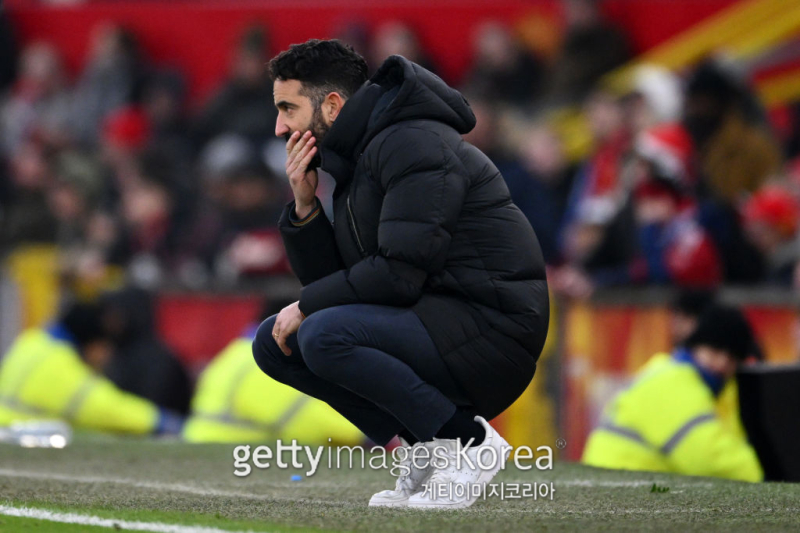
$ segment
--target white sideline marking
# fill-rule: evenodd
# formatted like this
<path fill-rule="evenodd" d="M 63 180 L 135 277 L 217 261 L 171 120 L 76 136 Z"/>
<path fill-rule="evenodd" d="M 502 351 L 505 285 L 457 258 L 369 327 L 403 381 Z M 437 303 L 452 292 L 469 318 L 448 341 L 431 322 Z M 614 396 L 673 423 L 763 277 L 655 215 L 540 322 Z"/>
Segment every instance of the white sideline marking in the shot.
<path fill-rule="evenodd" d="M 588 480 L 575 479 L 573 480 L 553 480 L 554 487 L 578 487 L 601 488 L 630 488 L 649 487 L 656 483 L 663 483 L 669 486 L 675 486 L 685 488 L 710 488 L 714 484 L 704 481 L 693 481 L 689 479 L 682 480 L 681 482 L 675 483 L 671 481 L 638 480 L 628 481 L 610 481 Z"/>
<path fill-rule="evenodd" d="M 9 469 L 0 469 L 0 477 L 6 477 L 92 484 L 112 484 L 145 489 L 172 492 L 177 492 L 202 496 L 211 496 L 237 498 L 267 501 L 280 501 L 303 502 L 335 506 L 352 505 L 357 506 L 353 503 L 345 502 L 293 497 L 283 497 L 275 495 L 254 494 L 247 492 L 229 491 L 182 484 L 177 484 L 148 481 L 142 481 L 126 478 L 54 474 L 30 471 L 24 471 Z"/>
<path fill-rule="evenodd" d="M 102 518 L 97 516 L 68 513 L 25 507 L 14 507 L 0 504 L 0 515 L 43 520 L 56 522 L 127 530 L 146 531 L 158 533 L 251 533 L 251 529 L 247 532 L 241 531 L 225 530 L 211 527 L 199 526 L 188 526 L 155 522 L 144 522 Z"/>

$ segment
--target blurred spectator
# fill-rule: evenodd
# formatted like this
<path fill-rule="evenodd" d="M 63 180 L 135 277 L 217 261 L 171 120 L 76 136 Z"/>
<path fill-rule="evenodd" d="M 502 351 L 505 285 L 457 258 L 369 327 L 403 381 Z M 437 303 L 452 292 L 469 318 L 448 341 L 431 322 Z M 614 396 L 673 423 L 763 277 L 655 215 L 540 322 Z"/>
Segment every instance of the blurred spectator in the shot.
<path fill-rule="evenodd" d="M 573 215 L 579 220 L 591 221 L 590 223 L 603 224 L 612 219 L 622 207 L 627 193 L 627 188 L 621 180 L 624 158 L 631 147 L 631 133 L 626 126 L 624 110 L 619 99 L 609 93 L 597 91 L 586 102 L 585 109 L 594 141 L 594 150 L 579 171 L 573 207 L 577 211 Z M 576 252 L 577 257 L 584 254 Z"/>
<path fill-rule="evenodd" d="M 66 87 L 59 54 L 51 45 L 44 43 L 35 43 L 25 48 L 21 57 L 20 76 L 9 96 L 0 109 L 0 139 L 4 153 L 13 154 L 26 140 L 35 140 L 58 146 L 64 144 L 67 138 L 70 119 L 70 97 Z"/>
<path fill-rule="evenodd" d="M 573 184 L 575 168 L 567 161 L 561 141 L 553 130 L 543 123 L 538 123 L 530 126 L 525 132 L 521 141 L 519 162 L 507 162 L 499 165 L 510 191 L 512 199 L 529 220 L 537 235 L 546 263 L 552 265 L 560 262 L 558 244 L 561 236 L 568 198 Z"/>
<path fill-rule="evenodd" d="M 287 271 L 284 248 L 276 230 L 277 223 L 285 203 L 285 188 L 269 173 L 262 166 L 244 168 L 233 174 L 226 181 L 226 192 L 223 202 L 223 228 L 220 236 L 221 242 L 219 248 L 239 275 L 262 275 Z"/>
<path fill-rule="evenodd" d="M 686 91 L 683 122 L 695 144 L 700 193 L 699 220 L 713 238 L 725 264 L 725 281 L 729 283 L 750 284 L 757 282 L 763 274 L 763 261 L 758 250 L 745 238 L 738 211 L 738 203 L 755 190 L 780 168 L 780 151 L 774 141 L 758 120 L 752 101 L 752 97 L 734 75 L 715 62 L 705 61 L 691 74 Z"/>
<path fill-rule="evenodd" d="M 126 106 L 115 109 L 104 118 L 102 126 L 101 144 L 103 159 L 116 174 L 120 186 L 129 183 L 131 171 L 138 155 L 144 151 L 152 136 L 152 130 L 150 122 L 146 114 L 140 108 L 132 106 Z"/>
<path fill-rule="evenodd" d="M 265 30 L 260 27 L 253 27 L 245 32 L 234 54 L 230 78 L 208 104 L 199 116 L 195 125 L 195 136 L 198 147 L 202 148 L 211 139 L 223 133 L 234 133 L 246 138 L 257 150 L 274 138 L 275 122 L 277 115 L 272 92 L 272 86 L 264 66 L 268 59 L 267 54 L 268 43 Z"/>
<path fill-rule="evenodd" d="M 587 296 L 591 289 L 585 278 L 585 272 L 616 270 L 630 263 L 636 250 L 636 238 L 630 194 L 630 184 L 622 180 L 624 159 L 631 148 L 631 136 L 626 124 L 623 106 L 619 99 L 609 93 L 598 91 L 587 100 L 586 109 L 595 144 L 594 152 L 578 171 L 568 202 L 561 242 L 561 253 L 568 265 L 553 277 L 553 288 L 574 296 Z M 618 283 L 609 279 L 604 284 Z"/>
<path fill-rule="evenodd" d="M 23 332 L 2 359 L 0 366 L 0 425 L 7 425 L 17 421 L 41 418 L 60 418 L 79 428 L 108 432 L 139 435 L 180 432 L 181 419 L 171 412 L 160 409 L 149 401 L 122 391 L 97 372 L 108 362 L 111 350 L 108 333 L 103 327 L 101 309 L 95 304 L 72 304 L 61 314 L 56 322 L 43 329 L 30 329 Z"/>
<path fill-rule="evenodd" d="M 159 338 L 155 330 L 153 305 L 149 294 L 141 289 L 129 288 L 107 294 L 104 298 L 104 324 L 114 342 L 113 354 L 101 370 L 117 387 L 148 400 L 161 407 L 166 408 L 184 415 L 188 414 L 192 390 L 190 379 L 177 357 Z"/>
<path fill-rule="evenodd" d="M 551 76 L 548 100 L 555 104 L 574 104 L 580 102 L 595 86 L 600 77 L 614 68 L 626 62 L 632 55 L 626 38 L 621 32 L 606 21 L 600 11 L 598 0 L 562 0 L 566 18 L 566 28 L 560 52 L 555 60 Z"/>
<path fill-rule="evenodd" d="M 200 194 L 194 209 L 189 231 L 183 236 L 183 240 L 189 248 L 197 251 L 196 262 L 190 281 L 190 286 L 201 285 L 216 274 L 219 237 L 223 230 L 223 207 L 226 196 L 226 179 L 241 169 L 255 164 L 257 157 L 256 152 L 247 140 L 235 134 L 223 134 L 209 142 L 199 156 L 197 165 L 200 178 Z"/>
<path fill-rule="evenodd" d="M 32 141 L 25 141 L 14 153 L 9 166 L 9 175 L 11 186 L 11 199 L 4 217 L 1 242 L 6 246 L 12 246 L 23 243 L 54 243 L 56 239 L 57 221 L 48 204 L 47 192 L 52 180 L 51 164 L 43 147 L 39 144 Z"/>
<path fill-rule="evenodd" d="M 119 232 L 112 256 L 123 264 L 129 265 L 129 272 L 134 282 L 141 286 L 153 287 L 167 280 L 176 249 L 174 245 L 175 234 L 173 220 L 174 204 L 172 195 L 168 186 L 159 176 L 148 173 L 141 163 L 133 180 L 121 189 Z"/>
<path fill-rule="evenodd" d="M 224 281 L 231 282 L 243 277 L 258 276 L 288 272 L 285 253 L 277 228 L 277 222 L 285 203 L 286 193 L 284 185 L 280 182 L 262 166 L 247 165 L 231 171 L 219 185 L 218 202 L 212 206 L 217 216 L 216 223 L 206 225 L 211 231 L 206 233 L 206 257 L 213 265 L 215 275 Z"/>
<path fill-rule="evenodd" d="M 714 291 L 705 289 L 683 289 L 675 299 L 671 306 L 670 334 L 673 346 L 682 346 L 696 328 L 700 317 L 707 308 L 714 303 L 715 297 Z"/>
<path fill-rule="evenodd" d="M 152 250 L 159 241 L 159 237 L 167 230 L 169 217 L 171 210 L 171 199 L 168 189 L 159 179 L 143 175 L 137 182 L 124 190 L 122 200 L 122 214 L 127 225 L 132 233 L 133 241 L 139 244 L 143 250 Z"/>
<path fill-rule="evenodd" d="M 437 73 L 438 69 L 430 57 L 423 48 L 415 31 L 407 25 L 398 21 L 392 21 L 381 24 L 375 31 L 371 48 L 372 58 L 368 58 L 368 65 L 375 70 L 391 55 L 400 55 L 422 66 L 432 72 Z"/>
<path fill-rule="evenodd" d="M 112 111 L 122 106 L 133 103 L 139 96 L 144 76 L 144 68 L 139 53 L 138 45 L 133 34 L 120 27 L 112 25 L 100 25 L 93 32 L 89 60 L 75 87 L 71 124 L 73 130 L 79 141 L 85 146 L 94 146 L 98 140 L 98 135 L 104 119 Z"/>
<path fill-rule="evenodd" d="M 683 345 L 670 354 L 657 354 L 642 368 L 633 384 L 605 407 L 603 421 L 590 435 L 583 453 L 582 462 L 596 467 L 628 470 L 670 472 L 681 474 L 727 478 L 754 482 L 763 480 L 763 472 L 756 453 L 748 442 L 738 414 L 738 410 L 720 411 L 724 388 L 735 387 L 734 376 L 738 367 L 760 352 L 749 324 L 740 311 L 734 308 L 714 305 L 704 311 L 696 328 Z"/>
<path fill-rule="evenodd" d="M 800 242 L 797 235 L 800 207 L 796 198 L 781 186 L 769 185 L 756 192 L 743 206 L 742 213 L 747 238 L 759 251 L 764 259 L 762 281 L 772 284 L 800 288 L 800 274 L 797 267 L 800 256 Z"/>
<path fill-rule="evenodd" d="M 58 248 L 59 278 L 62 288 L 85 299 L 93 299 L 102 290 L 118 282 L 120 271 L 106 264 L 106 253 L 114 239 L 113 223 L 109 221 L 110 228 L 104 228 L 104 215 L 99 210 L 106 187 L 103 181 L 102 167 L 95 159 L 80 152 L 65 150 L 56 156 L 53 167 L 53 180 L 47 194 L 48 205 L 56 220 L 56 240 Z"/>
<path fill-rule="evenodd" d="M 687 87 L 684 112 L 684 125 L 693 139 L 699 155 L 701 183 L 711 196 L 731 205 L 749 192 L 754 192 L 769 176 L 778 171 L 781 161 L 781 153 L 775 142 L 762 127 L 747 121 L 747 100 L 744 90 L 733 77 L 720 66 L 712 62 L 705 62 L 692 74 Z"/>
<path fill-rule="evenodd" d="M 496 22 L 489 22 L 480 26 L 473 37 L 473 49 L 474 57 L 471 70 L 466 77 L 465 90 L 490 100 L 517 106 L 526 106 L 539 96 L 543 77 L 543 68 L 540 62 L 523 48 L 512 36 L 506 27 Z"/>
<path fill-rule="evenodd" d="M 248 276 L 261 276 L 288 271 L 284 250 L 277 229 L 277 222 L 286 202 L 286 185 L 255 159 L 255 155 L 244 140 L 229 135 L 211 142 L 205 152 L 204 178 L 205 198 L 197 210 L 190 238 L 197 245 L 206 268 L 218 279 L 229 282 Z"/>
<path fill-rule="evenodd" d="M 185 112 L 184 102 L 186 90 L 184 80 L 179 73 L 172 71 L 159 71 L 150 76 L 143 89 L 141 108 L 151 128 L 151 133 L 148 143 L 150 151 L 157 150 L 169 163 L 173 169 L 175 190 L 188 195 L 196 189 L 192 174 L 193 158 L 193 148 L 187 133 L 189 129 L 189 122 Z"/>
<path fill-rule="evenodd" d="M 635 170 L 635 209 L 639 235 L 639 244 L 644 260 L 634 267 L 632 274 L 633 280 L 661 283 L 669 282 L 682 286 L 714 287 L 722 281 L 722 264 L 714 244 L 710 237 L 698 222 L 696 204 L 692 194 L 693 186 L 691 166 L 692 146 L 690 137 L 679 124 L 668 124 L 650 129 L 639 137 L 636 148 L 639 158 Z"/>
<path fill-rule="evenodd" d="M 54 165 L 54 179 L 52 185 L 48 190 L 48 205 L 57 221 L 57 243 L 65 249 L 81 245 L 85 242 L 87 226 L 90 216 L 100 200 L 103 188 L 101 169 L 96 161 L 76 151 L 62 151 L 56 158 Z"/>
<path fill-rule="evenodd" d="M 645 64 L 637 67 L 633 74 L 631 92 L 625 97 L 626 117 L 631 134 L 635 137 L 650 128 L 660 124 L 676 122 L 680 120 L 683 106 L 683 96 L 681 82 L 677 76 L 661 66 Z"/>

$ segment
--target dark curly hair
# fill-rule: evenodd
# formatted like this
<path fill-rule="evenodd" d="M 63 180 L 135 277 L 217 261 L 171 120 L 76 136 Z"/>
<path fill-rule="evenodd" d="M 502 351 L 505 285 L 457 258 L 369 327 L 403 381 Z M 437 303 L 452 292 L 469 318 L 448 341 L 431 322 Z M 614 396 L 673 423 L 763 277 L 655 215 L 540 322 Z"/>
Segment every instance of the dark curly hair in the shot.
<path fill-rule="evenodd" d="M 280 53 L 269 62 L 269 73 L 272 80 L 299 80 L 302 85 L 301 94 L 310 98 L 315 108 L 319 107 L 327 94 L 337 91 L 344 99 L 349 99 L 367 79 L 368 68 L 365 60 L 352 47 L 337 40 L 324 40 L 312 39 L 304 43 L 291 45 L 289 49 Z"/>

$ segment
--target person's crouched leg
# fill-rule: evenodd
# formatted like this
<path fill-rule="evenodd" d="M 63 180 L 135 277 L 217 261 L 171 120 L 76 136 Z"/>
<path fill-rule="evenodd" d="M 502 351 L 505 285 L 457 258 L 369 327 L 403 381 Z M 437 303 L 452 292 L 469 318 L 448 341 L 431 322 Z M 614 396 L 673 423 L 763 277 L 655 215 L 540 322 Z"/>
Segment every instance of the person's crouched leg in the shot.
<path fill-rule="evenodd" d="M 343 308 L 329 308 L 317 312 L 311 315 L 303 321 L 297 334 L 297 339 L 303 359 L 306 365 L 315 375 L 335 383 L 347 382 L 350 375 L 354 370 L 347 360 L 353 357 L 353 349 L 364 343 L 357 334 L 358 324 L 351 320 L 344 320 Z"/>
<path fill-rule="evenodd" d="M 298 365 L 305 367 L 295 335 L 290 336 L 287 340 L 287 344 L 292 350 L 292 354 L 288 356 L 283 353 L 272 335 L 273 330 L 277 315 L 273 315 L 262 322 L 258 329 L 253 342 L 253 356 L 260 369 L 269 376 L 279 382 L 292 385 L 297 373 Z"/>
<path fill-rule="evenodd" d="M 306 324 L 313 324 L 328 313 L 321 311 L 310 316 L 302 324 L 299 333 L 288 336 L 287 344 L 293 352 L 288 357 L 280 349 L 272 336 L 272 331 L 277 317 L 271 317 L 263 322 L 259 328 L 253 344 L 253 355 L 261 370 L 274 379 L 329 404 L 363 432 L 374 442 L 382 445 L 388 442 L 402 428 L 397 420 L 369 401 L 336 383 L 328 380 L 312 371 L 307 365 L 302 354 L 304 350 L 297 344 L 302 331 L 309 331 L 315 339 L 316 331 L 306 328 Z M 313 360 L 321 361 L 327 353 L 325 349 L 318 350 L 314 346 L 314 353 L 320 355 Z M 319 338 L 326 339 L 328 335 L 324 334 Z"/>
<path fill-rule="evenodd" d="M 325 309 L 309 315 L 300 326 L 297 336 L 303 359 L 309 370 L 319 377 L 356 394 L 370 402 L 396 419 L 420 441 L 429 441 L 456 410 L 454 403 L 432 384 L 422 379 L 416 369 L 425 370 L 425 361 L 438 356 L 435 346 L 412 310 L 364 304 L 356 304 Z"/>

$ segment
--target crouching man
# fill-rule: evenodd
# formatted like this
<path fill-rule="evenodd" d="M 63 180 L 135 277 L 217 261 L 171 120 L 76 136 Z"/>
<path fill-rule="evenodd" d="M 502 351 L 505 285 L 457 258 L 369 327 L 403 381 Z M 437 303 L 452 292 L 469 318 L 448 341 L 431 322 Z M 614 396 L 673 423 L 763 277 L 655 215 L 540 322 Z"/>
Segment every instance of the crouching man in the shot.
<path fill-rule="evenodd" d="M 475 117 L 464 98 L 435 75 L 400 56 L 391 56 L 368 81 L 367 64 L 353 49 L 336 41 L 311 40 L 281 53 L 269 63 L 278 115 L 276 134 L 287 139 L 287 172 L 295 199 L 286 208 L 279 223 L 291 266 L 304 286 L 300 299 L 263 323 L 252 346 L 259 368 L 275 379 L 329 404 L 380 445 L 399 435 L 406 446 L 442 446 L 451 460 L 415 466 L 390 489 L 374 495 L 369 505 L 426 508 L 457 508 L 470 506 L 480 494 L 435 499 L 438 490 L 423 491 L 423 484 L 488 484 L 508 456 L 505 440 L 486 422 L 506 409 L 530 384 L 547 333 L 549 312 L 544 263 L 537 239 L 527 220 L 512 202 L 502 176 L 487 157 L 461 137 L 475 126 Z M 491 447 L 502 459 L 489 469 L 471 468 L 468 461 L 456 461 L 458 444 L 470 445 L 471 464 L 483 448 Z M 316 195 L 319 166 L 335 178 L 332 224 Z"/>

